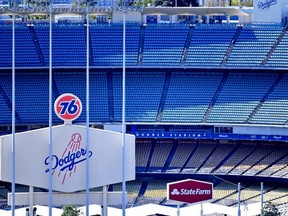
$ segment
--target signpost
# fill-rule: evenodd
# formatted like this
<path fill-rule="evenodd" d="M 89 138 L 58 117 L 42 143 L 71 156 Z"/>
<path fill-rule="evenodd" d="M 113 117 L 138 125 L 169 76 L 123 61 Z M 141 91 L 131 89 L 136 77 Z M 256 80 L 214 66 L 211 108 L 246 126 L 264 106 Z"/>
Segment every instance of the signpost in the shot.
<path fill-rule="evenodd" d="M 87 186 L 85 176 L 88 176 L 90 181 L 89 188 L 104 186 L 121 182 L 122 178 L 123 169 L 125 169 L 125 181 L 135 180 L 135 136 L 124 134 L 127 148 L 125 147 L 126 163 L 122 164 L 122 155 L 123 151 L 122 144 L 122 133 L 92 128 L 88 128 L 89 132 L 87 137 L 86 127 L 78 125 L 73 125 L 72 121 L 79 117 L 82 111 L 82 104 L 79 98 L 72 94 L 63 94 L 56 99 L 54 106 L 55 112 L 59 118 L 66 122 L 62 125 L 52 127 L 53 136 L 51 141 L 53 142 L 53 150 L 50 154 L 49 147 L 49 128 L 35 130 L 14 134 L 18 144 L 15 147 L 15 157 L 16 161 L 15 172 L 17 174 L 14 179 L 15 183 L 36 187 L 54 190 L 60 192 L 52 194 L 58 204 L 64 204 L 73 201 L 73 203 L 83 204 L 83 194 L 75 192 L 85 190 Z M 8 153 L 12 151 L 11 139 L 11 135 L 0 136 L 0 181 L 12 182 L 12 155 Z M 17 201 L 17 205 L 26 205 L 28 200 L 31 206 L 36 203 L 46 204 L 48 195 L 44 193 L 32 194 L 34 190 L 30 190 L 30 194 L 16 194 Z M 100 200 L 102 204 L 115 203 L 119 204 L 119 194 L 109 194 L 106 189 L 102 194 L 88 194 L 92 201 Z M 9 201 L 12 206 L 15 199 L 10 195 Z M 90 164 L 88 171 L 85 165 L 88 159 Z M 89 142 L 89 149 L 87 149 L 86 142 Z M 54 182 L 51 186 L 49 178 Z M 126 197 L 126 192 L 121 195 Z"/>
<path fill-rule="evenodd" d="M 213 197 L 213 184 L 209 182 L 198 181 L 198 180 L 187 179 L 185 180 L 169 183 L 167 185 L 167 199 L 181 202 L 190 203 L 196 203 L 201 202 L 201 215 L 203 215 L 202 202 L 204 201 L 211 200 Z"/>

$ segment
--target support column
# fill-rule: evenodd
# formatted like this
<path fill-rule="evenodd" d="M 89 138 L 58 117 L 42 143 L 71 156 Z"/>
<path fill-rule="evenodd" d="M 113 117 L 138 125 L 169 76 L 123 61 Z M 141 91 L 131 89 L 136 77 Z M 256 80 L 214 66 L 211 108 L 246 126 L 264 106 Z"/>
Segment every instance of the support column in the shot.
<path fill-rule="evenodd" d="M 227 23 L 230 24 L 230 17 L 232 16 L 228 15 L 226 16 L 227 18 Z"/>
<path fill-rule="evenodd" d="M 177 216 L 180 216 L 180 207 L 178 203 L 177 206 Z"/>
<path fill-rule="evenodd" d="M 201 23 L 202 21 L 202 16 L 201 15 L 197 15 L 198 21 L 198 23 Z"/>
<path fill-rule="evenodd" d="M 34 202 L 33 198 L 34 188 L 33 186 L 29 186 L 29 215 L 32 216 L 33 216 L 33 208 Z"/>
<path fill-rule="evenodd" d="M 238 186 L 238 216 L 241 216 L 240 202 L 241 198 L 241 185 L 239 181 Z"/>
<path fill-rule="evenodd" d="M 262 181 L 261 183 L 261 210 L 260 215 L 263 216 L 262 210 L 264 206 L 263 207 L 264 199 L 264 186 Z"/>
<path fill-rule="evenodd" d="M 108 187 L 109 186 L 105 185 L 103 187 L 103 195 L 102 210 L 102 216 L 107 216 L 107 214 L 108 210 L 107 212 L 108 207 L 107 203 L 108 203 L 107 201 Z"/>
<path fill-rule="evenodd" d="M 147 22 L 146 15 L 142 15 L 142 24 L 147 24 Z"/>
<path fill-rule="evenodd" d="M 201 202 L 200 206 L 201 204 L 200 215 L 201 216 L 205 215 L 203 213 L 203 203 Z"/>

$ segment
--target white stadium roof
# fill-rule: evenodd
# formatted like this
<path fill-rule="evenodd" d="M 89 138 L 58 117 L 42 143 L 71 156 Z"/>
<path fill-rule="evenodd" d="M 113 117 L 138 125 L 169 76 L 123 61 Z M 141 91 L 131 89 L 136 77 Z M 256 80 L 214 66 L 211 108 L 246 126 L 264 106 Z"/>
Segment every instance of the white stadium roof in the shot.
<path fill-rule="evenodd" d="M 203 16 L 212 15 L 227 15 L 234 16 L 232 15 L 243 16 L 248 16 L 248 14 L 243 12 L 240 10 L 236 8 L 224 7 L 145 7 L 147 8 L 143 8 L 143 15 L 153 14 L 156 15 L 199 15 Z"/>

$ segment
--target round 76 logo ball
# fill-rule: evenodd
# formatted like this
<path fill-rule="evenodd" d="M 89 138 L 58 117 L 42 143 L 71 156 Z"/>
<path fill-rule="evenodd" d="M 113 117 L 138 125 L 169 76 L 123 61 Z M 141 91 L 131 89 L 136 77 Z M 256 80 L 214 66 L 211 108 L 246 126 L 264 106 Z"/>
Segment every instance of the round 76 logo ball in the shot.
<path fill-rule="evenodd" d="M 56 100 L 54 104 L 54 110 L 57 116 L 61 119 L 65 121 L 72 121 L 78 118 L 80 115 L 82 111 L 82 104 L 80 99 L 76 96 L 72 94 L 68 93 L 67 93 L 59 96 Z"/>

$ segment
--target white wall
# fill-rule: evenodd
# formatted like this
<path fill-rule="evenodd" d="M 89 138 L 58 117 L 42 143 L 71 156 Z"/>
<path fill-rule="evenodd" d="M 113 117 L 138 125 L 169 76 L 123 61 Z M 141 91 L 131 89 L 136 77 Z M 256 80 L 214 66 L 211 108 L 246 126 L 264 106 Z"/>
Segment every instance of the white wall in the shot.
<path fill-rule="evenodd" d="M 141 23 L 142 21 L 142 17 L 140 12 L 138 11 L 127 11 L 126 16 L 126 22 L 129 23 L 129 22 L 132 23 Z M 112 23 L 122 23 L 123 21 L 123 13 L 121 11 L 117 11 L 113 13 L 112 18 Z"/>
<path fill-rule="evenodd" d="M 104 130 L 112 131 L 117 132 L 122 132 L 122 125 L 120 124 L 104 124 Z"/>
<path fill-rule="evenodd" d="M 284 19 L 286 16 L 288 20 L 288 0 L 282 0 L 282 18 Z"/>

